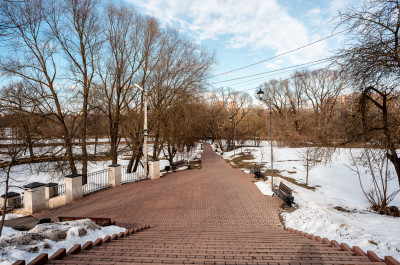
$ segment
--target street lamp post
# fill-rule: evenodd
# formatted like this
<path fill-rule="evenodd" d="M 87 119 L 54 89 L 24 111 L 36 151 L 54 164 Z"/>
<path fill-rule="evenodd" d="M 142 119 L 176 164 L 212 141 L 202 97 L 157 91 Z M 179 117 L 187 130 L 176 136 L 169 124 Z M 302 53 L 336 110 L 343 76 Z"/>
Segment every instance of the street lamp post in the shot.
<path fill-rule="evenodd" d="M 138 88 L 143 92 L 144 96 L 144 127 L 143 131 L 144 141 L 144 165 L 145 175 L 147 178 L 148 174 L 148 148 L 147 143 L 148 139 L 148 118 L 147 120 L 148 112 L 148 96 L 146 90 L 145 90 L 141 87 L 135 83 L 134 86 Z"/>
<path fill-rule="evenodd" d="M 273 176 L 273 172 L 274 168 L 273 167 L 273 149 L 272 132 L 272 109 L 271 98 L 269 101 L 269 109 L 270 127 L 270 140 L 271 156 L 270 154 L 271 162 L 271 184 L 273 190 L 274 185 Z M 258 98 L 262 101 L 265 94 L 261 89 L 257 92 Z"/>
<path fill-rule="evenodd" d="M 233 117 L 230 117 L 230 121 L 233 127 L 233 135 L 234 133 L 233 137 L 233 141 L 234 155 L 234 159 L 235 157 L 236 142 L 235 139 L 236 136 L 235 133 L 236 135 L 235 130 L 236 130 L 235 126 L 233 122 Z"/>

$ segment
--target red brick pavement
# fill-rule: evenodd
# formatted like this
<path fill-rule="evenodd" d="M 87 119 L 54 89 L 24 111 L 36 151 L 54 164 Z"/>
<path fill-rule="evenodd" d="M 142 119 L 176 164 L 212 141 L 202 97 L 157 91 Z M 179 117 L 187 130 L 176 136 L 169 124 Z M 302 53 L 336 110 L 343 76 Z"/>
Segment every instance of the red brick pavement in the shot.
<path fill-rule="evenodd" d="M 187 170 L 169 174 L 157 180 L 147 180 L 123 185 L 119 187 L 106 189 L 89 195 L 68 205 L 36 214 L 36 218 L 50 217 L 56 222 L 58 216 L 93 217 L 110 217 L 118 225 L 128 228 L 144 224 L 150 224 L 154 226 L 169 228 L 180 227 L 223 229 L 246 229 L 277 228 L 282 227 L 279 217 L 276 198 L 264 197 L 251 182 L 251 176 L 233 168 L 214 153 L 209 145 L 205 144 L 205 148 L 202 158 L 202 169 L 196 170 Z"/>
<path fill-rule="evenodd" d="M 111 264 L 120 265 L 149 263 L 166 264 L 295 264 L 380 264 L 400 265 L 393 259 L 388 258 L 386 263 L 375 256 L 373 252 L 368 252 L 368 256 L 358 248 L 351 249 L 347 245 L 297 232 L 284 230 L 279 220 L 277 198 L 263 196 L 251 182 L 251 176 L 244 174 L 238 169 L 233 169 L 214 153 L 209 145 L 205 145 L 205 151 L 202 157 L 202 169 L 172 173 L 158 180 L 133 183 L 91 194 L 69 205 L 37 214 L 36 218 L 52 217 L 55 222 L 57 216 L 109 217 L 116 221 L 118 225 L 129 228 L 141 224 L 150 224 L 152 228 L 133 234 L 126 232 L 124 237 L 115 235 L 110 243 L 108 236 L 102 245 L 74 254 L 68 254 L 61 260 L 50 260 L 45 264 Z"/>

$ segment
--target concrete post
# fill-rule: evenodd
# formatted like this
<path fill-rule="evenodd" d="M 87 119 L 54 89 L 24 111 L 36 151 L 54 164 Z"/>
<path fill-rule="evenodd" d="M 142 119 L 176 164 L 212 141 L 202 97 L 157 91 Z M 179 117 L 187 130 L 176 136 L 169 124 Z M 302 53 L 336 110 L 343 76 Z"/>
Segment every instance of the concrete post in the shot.
<path fill-rule="evenodd" d="M 5 202 L 5 194 L 1 195 L 1 202 L 2 208 L 4 205 L 9 206 L 15 208 L 20 208 L 21 206 L 20 193 L 12 192 L 8 192 L 7 195 L 7 202 Z"/>
<path fill-rule="evenodd" d="M 65 176 L 66 182 L 66 199 L 67 203 L 71 202 L 74 200 L 79 199 L 83 197 L 82 180 L 82 175 L 80 174 L 73 174 Z"/>
<path fill-rule="evenodd" d="M 39 212 L 46 209 L 45 183 L 34 182 L 27 185 L 23 186 L 25 190 L 24 193 L 24 206 L 25 212 L 32 214 Z"/>
<path fill-rule="evenodd" d="M 108 166 L 108 171 L 109 185 L 113 186 L 111 187 L 116 187 L 121 185 L 122 183 L 121 165 L 117 164 L 113 164 Z"/>
<path fill-rule="evenodd" d="M 152 180 L 159 179 L 160 177 L 160 163 L 158 159 L 153 159 L 150 163 L 149 178 Z"/>

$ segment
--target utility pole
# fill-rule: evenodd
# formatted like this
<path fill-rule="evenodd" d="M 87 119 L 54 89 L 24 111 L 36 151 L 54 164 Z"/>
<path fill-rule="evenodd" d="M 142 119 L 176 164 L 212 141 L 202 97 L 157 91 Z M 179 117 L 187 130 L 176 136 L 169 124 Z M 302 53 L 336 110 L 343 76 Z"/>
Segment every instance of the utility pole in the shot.
<path fill-rule="evenodd" d="M 148 174 L 148 147 L 147 145 L 148 139 L 148 96 L 146 90 L 145 90 L 141 87 L 135 83 L 134 86 L 138 88 L 143 92 L 144 98 L 144 128 L 143 132 L 144 140 L 144 152 L 143 150 L 144 156 L 143 158 L 145 175 L 147 178 Z"/>

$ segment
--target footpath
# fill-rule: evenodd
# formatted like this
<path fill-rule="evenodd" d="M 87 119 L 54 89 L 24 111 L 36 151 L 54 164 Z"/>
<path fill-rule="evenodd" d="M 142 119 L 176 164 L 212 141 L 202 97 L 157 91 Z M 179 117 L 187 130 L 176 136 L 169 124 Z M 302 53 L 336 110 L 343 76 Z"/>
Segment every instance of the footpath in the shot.
<path fill-rule="evenodd" d="M 388 258 L 386 263 L 375 256 L 373 252 L 364 253 L 357 247 L 351 248 L 346 245 L 294 231 L 285 229 L 279 218 L 281 200 L 276 197 L 263 196 L 252 182 L 252 176 L 232 167 L 212 151 L 210 145 L 204 144 L 205 149 L 202 155 L 202 169 L 181 171 L 169 174 L 157 180 L 149 180 L 123 185 L 116 188 L 99 191 L 65 206 L 36 214 L 37 219 L 51 217 L 53 221 L 57 221 L 59 216 L 90 217 L 109 217 L 119 226 L 128 228 L 126 232 L 89 243 L 81 247 L 77 246 L 65 256 L 65 251 L 61 250 L 48 261 L 37 259 L 35 264 L 139 264 L 146 263 L 169 264 L 375 264 L 398 264 Z"/>

